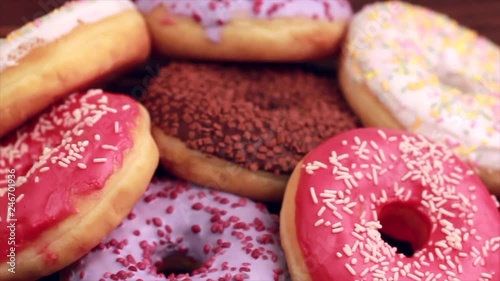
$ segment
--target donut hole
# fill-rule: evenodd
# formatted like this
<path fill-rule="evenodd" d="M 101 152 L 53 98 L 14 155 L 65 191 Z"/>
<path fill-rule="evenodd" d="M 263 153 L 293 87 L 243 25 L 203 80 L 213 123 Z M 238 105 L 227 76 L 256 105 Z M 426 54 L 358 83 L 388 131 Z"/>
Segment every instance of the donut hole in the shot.
<path fill-rule="evenodd" d="M 403 254 L 408 257 L 412 257 L 414 253 L 420 250 L 428 243 L 431 229 L 431 223 L 429 217 L 417 209 L 417 207 L 401 203 L 392 203 L 383 207 L 379 213 L 379 217 L 382 227 L 380 231 L 383 240 L 390 245 L 396 248 L 398 253 Z"/>
<path fill-rule="evenodd" d="M 158 274 L 162 274 L 167 277 L 172 275 L 176 276 L 182 274 L 187 274 L 191 275 L 194 271 L 202 267 L 204 263 L 196 258 L 192 256 L 180 253 L 173 253 L 166 256 L 159 262 L 155 264 Z"/>

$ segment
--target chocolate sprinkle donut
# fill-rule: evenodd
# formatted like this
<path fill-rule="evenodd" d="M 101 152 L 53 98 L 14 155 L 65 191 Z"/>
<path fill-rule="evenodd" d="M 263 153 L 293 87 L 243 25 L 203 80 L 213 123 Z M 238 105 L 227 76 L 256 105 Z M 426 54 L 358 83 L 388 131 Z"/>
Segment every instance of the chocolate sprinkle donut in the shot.
<path fill-rule="evenodd" d="M 307 153 L 326 139 L 337 134 L 359 126 L 359 121 L 345 101 L 334 78 L 329 76 L 322 76 L 303 70 L 300 66 L 290 65 L 217 64 L 177 62 L 168 65 L 160 70 L 158 77 L 153 79 L 142 102 L 149 111 L 154 125 L 158 126 L 168 135 L 181 139 L 189 148 L 236 163 L 253 171 L 261 170 L 277 174 L 290 174 L 298 162 Z"/>

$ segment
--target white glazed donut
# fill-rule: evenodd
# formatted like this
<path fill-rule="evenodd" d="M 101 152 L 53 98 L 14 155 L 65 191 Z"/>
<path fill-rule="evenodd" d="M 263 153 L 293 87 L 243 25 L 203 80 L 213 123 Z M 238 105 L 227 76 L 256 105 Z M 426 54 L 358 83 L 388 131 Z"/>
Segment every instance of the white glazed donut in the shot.
<path fill-rule="evenodd" d="M 0 280 L 33 280 L 60 270 L 77 260 L 93 248 L 119 224 L 142 196 L 158 164 L 158 150 L 150 134 L 150 119 L 147 111 L 138 103 L 128 96 L 103 92 L 102 90 L 90 90 L 84 93 L 72 94 L 49 108 L 43 113 L 0 140 L 0 257 Z"/>
<path fill-rule="evenodd" d="M 166 180 L 153 180 L 143 197 L 121 225 L 87 255 L 64 271 L 62 275 L 62 280 L 242 280 L 288 280 L 286 261 L 280 245 L 278 218 L 268 213 L 265 206 L 237 196 L 196 186 L 185 182 Z M 157 272 L 169 264 L 163 264 L 164 258 L 180 254 L 204 264 L 190 274 L 173 274 L 167 277 Z"/>
<path fill-rule="evenodd" d="M 340 82 L 348 101 L 366 126 L 399 128 L 421 134 L 437 141 L 444 142 L 472 166 L 493 193 L 500 195 L 500 49 L 494 43 L 444 16 L 424 8 L 401 2 L 392 1 L 369 5 L 353 18 L 347 38 L 347 43 L 340 71 Z"/>
<path fill-rule="evenodd" d="M 72 92 L 84 89 L 95 83 L 141 62 L 148 57 L 150 50 L 150 40 L 144 20 L 130 0 L 114 1 L 85 0 L 68 2 L 63 6 L 9 34 L 5 39 L 0 39 L 0 116 L 0 137 L 15 128 L 59 98 Z"/>

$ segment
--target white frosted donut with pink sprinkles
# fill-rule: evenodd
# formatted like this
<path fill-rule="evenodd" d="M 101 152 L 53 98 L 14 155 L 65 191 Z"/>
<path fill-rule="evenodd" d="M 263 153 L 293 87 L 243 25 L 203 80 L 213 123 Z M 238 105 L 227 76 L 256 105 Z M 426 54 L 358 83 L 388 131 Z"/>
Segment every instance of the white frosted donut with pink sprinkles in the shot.
<path fill-rule="evenodd" d="M 294 171 L 287 187 L 281 218 L 281 233 L 283 245 L 293 280 L 300 281 L 400 280 L 411 281 L 495 281 L 500 279 L 500 215 L 496 198 L 490 195 L 476 174 L 444 145 L 437 144 L 419 135 L 392 129 L 363 128 L 343 133 L 328 140 L 307 155 Z M 407 248 L 403 247 L 395 241 L 406 242 Z"/>
<path fill-rule="evenodd" d="M 196 186 L 186 182 L 154 179 L 142 199 L 135 207 L 122 224 L 86 256 L 65 270 L 62 275 L 63 280 L 212 280 L 286 280 L 288 275 L 285 258 L 280 245 L 278 218 L 268 213 L 265 206 L 237 196 Z M 190 273 L 172 274 L 166 277 L 160 272 L 164 265 L 165 257 L 183 255 L 187 258 L 204 264 Z"/>

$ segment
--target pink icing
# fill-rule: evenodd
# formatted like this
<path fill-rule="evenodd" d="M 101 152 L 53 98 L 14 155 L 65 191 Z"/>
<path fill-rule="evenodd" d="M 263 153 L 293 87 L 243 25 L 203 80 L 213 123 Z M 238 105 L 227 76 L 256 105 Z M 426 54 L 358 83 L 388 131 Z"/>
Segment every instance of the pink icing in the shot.
<path fill-rule="evenodd" d="M 200 187 L 184 182 L 165 180 L 153 180 L 143 197 L 136 205 L 125 221 L 93 250 L 66 270 L 63 275 L 63 280 L 217 280 L 286 280 L 288 275 L 285 258 L 280 246 L 278 221 L 277 217 L 268 213 L 264 205 L 237 196 Z M 174 254 L 183 254 L 202 262 L 203 266 L 192 273 L 166 276 L 157 273 L 157 266 L 161 264 L 164 258 Z"/>
<path fill-rule="evenodd" d="M 259 19 L 271 19 L 283 17 L 302 17 L 315 19 L 332 21 L 337 20 L 346 20 L 350 18 L 352 14 L 352 10 L 348 1 L 344 0 L 221 0 L 136 0 L 137 5 L 140 10 L 148 12 L 157 6 L 162 5 L 167 8 L 171 14 L 189 17 L 198 22 L 205 28 L 207 37 L 214 41 L 220 41 L 220 32 L 223 25 L 238 17 L 249 17 Z M 165 21 L 170 23 L 173 21 L 167 20 Z"/>
<path fill-rule="evenodd" d="M 121 166 L 126 152 L 132 148 L 133 144 L 132 130 L 136 125 L 134 121 L 139 112 L 139 106 L 130 97 L 105 93 L 100 90 L 91 90 L 83 94 L 72 94 L 65 99 L 5 138 L 0 143 L 0 203 L 5 209 L 0 212 L 0 244 L 1 260 L 5 259 L 13 246 L 19 251 L 45 231 L 53 227 L 77 211 L 72 200 L 75 195 L 87 195 L 103 188 L 108 178 Z M 8 243 L 10 232 L 6 225 L 15 224 L 15 245 Z M 7 206 L 16 208 L 7 210 Z M 50 252 L 46 257 L 53 256 Z M 12 215 L 9 220 L 8 214 Z"/>
<path fill-rule="evenodd" d="M 496 199 L 492 198 L 477 176 L 456 156 L 442 145 L 436 144 L 423 137 L 394 130 L 367 128 L 341 134 L 325 142 L 306 157 L 301 172 L 296 199 L 296 223 L 298 240 L 312 280 L 422 280 L 498 280 L 500 259 L 500 219 Z M 396 239 L 405 240 L 416 250 L 414 256 L 406 256 L 400 253 L 381 238 L 381 231 Z"/>

